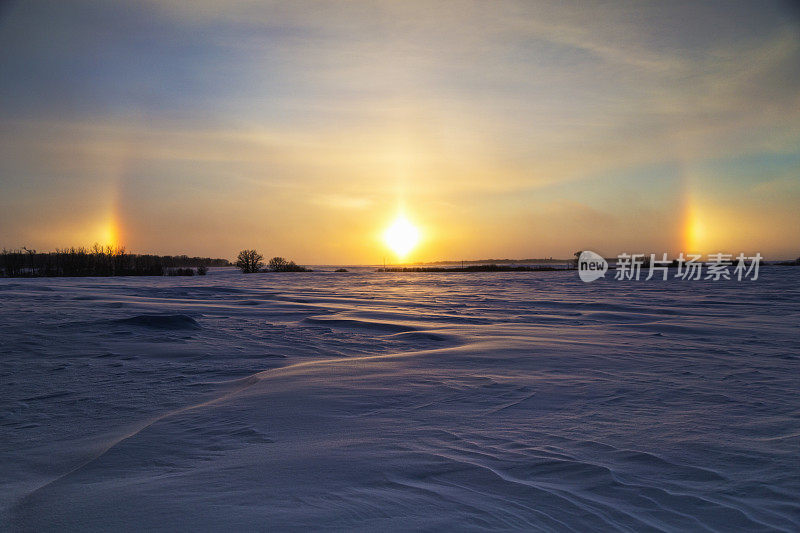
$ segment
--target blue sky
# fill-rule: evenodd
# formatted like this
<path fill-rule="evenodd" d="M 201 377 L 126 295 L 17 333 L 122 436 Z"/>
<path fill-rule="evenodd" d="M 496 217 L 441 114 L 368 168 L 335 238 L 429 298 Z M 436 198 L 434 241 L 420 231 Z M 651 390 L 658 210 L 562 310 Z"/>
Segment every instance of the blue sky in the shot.
<path fill-rule="evenodd" d="M 44 249 L 112 240 L 136 251 L 232 256 L 240 248 L 253 247 L 308 263 L 379 263 L 388 252 L 379 237 L 400 210 L 421 229 L 422 242 L 409 259 L 566 256 L 583 247 L 603 252 L 758 251 L 774 257 L 800 256 L 800 11 L 788 2 L 624 2 L 567 4 L 560 2 L 63 2 L 11 1 L 0 12 L 0 246 Z M 687 237 L 694 223 L 703 223 L 703 240 Z"/>

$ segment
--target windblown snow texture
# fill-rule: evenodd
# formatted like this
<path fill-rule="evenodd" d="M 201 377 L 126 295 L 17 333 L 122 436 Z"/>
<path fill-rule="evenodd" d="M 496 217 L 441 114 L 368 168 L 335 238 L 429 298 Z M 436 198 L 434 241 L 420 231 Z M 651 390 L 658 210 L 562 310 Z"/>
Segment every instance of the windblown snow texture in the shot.
<path fill-rule="evenodd" d="M 191 278 L 0 279 L 0 530 L 304 530 L 313 526 L 345 530 L 425 529 L 626 530 L 800 530 L 800 367 L 796 336 L 800 322 L 800 268 L 765 268 L 756 282 L 580 282 L 574 273 L 395 274 L 370 272 L 242 275 L 230 269 L 213 269 L 208 276 Z"/>

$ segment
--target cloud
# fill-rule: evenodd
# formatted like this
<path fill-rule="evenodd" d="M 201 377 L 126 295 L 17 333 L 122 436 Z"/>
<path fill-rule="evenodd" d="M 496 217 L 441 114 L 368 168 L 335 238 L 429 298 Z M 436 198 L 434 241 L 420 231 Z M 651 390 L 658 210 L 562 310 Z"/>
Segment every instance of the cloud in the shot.
<path fill-rule="evenodd" d="M 555 247 L 582 232 L 576 223 L 556 239 L 526 240 L 512 229 L 546 198 L 558 212 L 601 221 L 610 237 L 627 243 L 633 230 L 602 216 L 625 202 L 641 209 L 672 199 L 648 175 L 653 167 L 676 165 L 692 177 L 704 162 L 756 154 L 796 153 L 800 137 L 800 37 L 777 6 L 586 3 L 579 8 L 558 2 L 349 2 L 345 3 L 165 1 L 141 3 L 78 2 L 68 10 L 59 4 L 19 5 L 3 20 L 12 30 L 0 36 L 0 97 L 11 103 L 0 111 L 0 169 L 4 195 L 0 206 L 46 206 L 56 198 L 92 197 L 79 205 L 100 209 L 114 191 L 122 190 L 129 219 L 140 217 L 192 233 L 191 212 L 218 213 L 225 232 L 246 236 L 310 250 L 321 233 L 338 252 L 357 255 L 359 243 L 337 236 L 332 221 L 345 219 L 366 233 L 381 222 L 380 216 L 402 202 L 447 229 L 439 233 L 457 241 L 465 212 L 482 225 L 520 239 L 519 249 L 541 245 Z M 749 189 L 719 171 L 713 177 L 742 199 Z M 291 233 L 278 232 L 275 220 L 292 220 Z M 602 189 L 625 191 L 614 204 Z M 270 212 L 270 228 L 251 220 Z M 17 230 L 6 224 L 0 238 L 9 238 Z M 630 175 L 643 186 L 629 186 Z"/>

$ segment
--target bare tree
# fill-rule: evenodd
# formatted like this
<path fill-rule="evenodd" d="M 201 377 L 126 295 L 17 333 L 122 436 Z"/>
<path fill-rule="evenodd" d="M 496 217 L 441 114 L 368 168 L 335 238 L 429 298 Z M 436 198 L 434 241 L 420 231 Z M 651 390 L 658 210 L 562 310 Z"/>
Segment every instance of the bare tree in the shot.
<path fill-rule="evenodd" d="M 243 273 L 254 273 L 259 271 L 263 265 L 263 256 L 255 250 L 243 250 L 239 252 L 237 260 L 235 264 Z"/>
<path fill-rule="evenodd" d="M 268 264 L 270 270 L 275 271 L 286 271 L 288 266 L 289 266 L 289 262 L 285 259 L 281 257 L 273 257 Z"/>
<path fill-rule="evenodd" d="M 274 257 L 269 261 L 268 265 L 271 271 L 278 272 L 309 272 L 310 270 L 302 266 L 297 265 L 294 261 L 289 261 L 284 258 L 280 257 Z"/>

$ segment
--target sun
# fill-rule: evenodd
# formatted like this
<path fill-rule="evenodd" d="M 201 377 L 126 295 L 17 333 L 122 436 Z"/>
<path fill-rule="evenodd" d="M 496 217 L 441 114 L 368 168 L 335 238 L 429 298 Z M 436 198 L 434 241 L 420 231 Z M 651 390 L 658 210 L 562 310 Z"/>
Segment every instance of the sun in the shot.
<path fill-rule="evenodd" d="M 400 259 L 404 258 L 418 243 L 420 239 L 419 230 L 403 215 L 399 215 L 388 229 L 386 229 L 383 236 L 386 244 Z"/>

